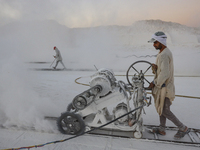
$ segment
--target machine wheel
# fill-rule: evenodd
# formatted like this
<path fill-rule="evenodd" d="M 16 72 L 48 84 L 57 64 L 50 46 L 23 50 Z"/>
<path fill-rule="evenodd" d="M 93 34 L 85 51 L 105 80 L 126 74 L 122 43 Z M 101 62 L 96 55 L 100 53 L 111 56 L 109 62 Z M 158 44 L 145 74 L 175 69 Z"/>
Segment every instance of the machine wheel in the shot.
<path fill-rule="evenodd" d="M 129 84 L 133 87 L 133 86 L 130 81 L 132 81 L 130 79 L 134 74 L 139 75 L 140 73 L 140 71 L 136 70 L 138 69 L 134 67 L 136 67 L 136 64 L 143 63 L 149 64 L 148 65 L 147 69 L 143 72 L 142 71 L 143 75 L 146 75 L 144 74 L 148 72 L 147 71 L 151 68 L 152 64 L 150 62 L 146 61 L 137 61 L 133 63 L 128 69 L 126 75 L 127 80 Z M 144 76 L 144 80 L 150 84 L 150 83 Z"/>
<path fill-rule="evenodd" d="M 67 111 L 70 112 L 76 112 L 77 111 L 72 104 L 71 102 L 67 107 Z"/>
<path fill-rule="evenodd" d="M 142 132 L 137 131 L 133 133 L 134 138 L 138 139 L 142 138 L 143 135 Z"/>
<path fill-rule="evenodd" d="M 64 134 L 77 135 L 82 134 L 85 130 L 85 124 L 80 115 L 70 112 L 66 112 L 64 113 L 58 118 L 57 123 L 58 128 L 60 132 Z"/>
<path fill-rule="evenodd" d="M 72 105 L 73 105 L 75 109 L 79 110 L 83 110 L 87 105 L 87 101 L 85 97 L 83 96 L 79 96 L 75 97 L 72 103 Z"/>
<path fill-rule="evenodd" d="M 85 132 L 87 132 L 91 130 L 92 129 L 88 126 L 85 127 Z"/>

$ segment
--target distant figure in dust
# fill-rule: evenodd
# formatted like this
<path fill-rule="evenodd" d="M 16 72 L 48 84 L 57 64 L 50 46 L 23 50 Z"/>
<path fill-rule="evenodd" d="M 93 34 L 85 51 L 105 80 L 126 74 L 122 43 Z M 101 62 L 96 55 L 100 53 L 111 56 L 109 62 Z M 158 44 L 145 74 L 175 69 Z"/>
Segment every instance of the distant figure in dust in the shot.
<path fill-rule="evenodd" d="M 65 70 L 66 68 L 62 61 L 62 57 L 60 52 L 56 46 L 55 45 L 54 49 L 56 53 L 56 56 L 53 57 L 56 59 L 56 63 L 55 67 L 53 67 L 55 70 L 59 62 L 60 62 L 63 66 Z"/>

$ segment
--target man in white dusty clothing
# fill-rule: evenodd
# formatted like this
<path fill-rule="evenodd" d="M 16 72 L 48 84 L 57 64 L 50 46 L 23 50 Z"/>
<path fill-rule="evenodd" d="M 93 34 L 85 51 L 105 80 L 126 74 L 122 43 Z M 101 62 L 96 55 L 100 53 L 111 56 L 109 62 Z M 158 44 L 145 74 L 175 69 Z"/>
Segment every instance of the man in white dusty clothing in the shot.
<path fill-rule="evenodd" d="M 56 53 L 56 56 L 53 57 L 56 59 L 56 63 L 55 67 L 53 67 L 55 70 L 59 62 L 60 62 L 63 66 L 65 70 L 66 68 L 62 61 L 62 57 L 60 52 L 56 46 L 55 45 L 54 49 Z"/>
<path fill-rule="evenodd" d="M 152 68 L 154 75 L 154 79 L 149 86 L 149 89 L 152 89 L 152 94 L 154 98 L 155 107 L 160 117 L 160 126 L 156 128 L 153 128 L 153 132 L 157 133 L 161 135 L 165 135 L 166 134 L 165 130 L 166 124 L 166 119 L 168 119 L 174 123 L 179 129 L 177 133 L 174 136 L 175 139 L 179 139 L 184 137 L 186 134 L 190 132 L 190 129 L 181 122 L 179 120 L 170 110 L 170 106 L 175 97 L 174 75 L 174 70 L 173 57 L 171 52 L 167 47 L 166 41 L 167 37 L 164 32 L 159 31 L 152 35 L 151 41 L 147 41 L 153 43 L 153 47 L 154 46 L 156 50 L 159 50 L 156 61 L 156 64 L 152 64 Z"/>

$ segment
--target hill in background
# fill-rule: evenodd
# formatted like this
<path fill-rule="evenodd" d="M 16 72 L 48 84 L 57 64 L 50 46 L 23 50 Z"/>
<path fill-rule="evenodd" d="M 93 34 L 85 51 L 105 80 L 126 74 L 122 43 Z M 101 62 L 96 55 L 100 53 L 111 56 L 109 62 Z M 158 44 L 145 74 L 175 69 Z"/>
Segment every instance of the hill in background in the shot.
<path fill-rule="evenodd" d="M 169 48 L 174 52 L 175 56 L 180 54 L 179 52 L 185 55 L 185 51 L 190 51 L 196 53 L 200 48 L 200 29 L 190 27 L 176 23 L 170 22 L 166 22 L 159 20 L 144 20 L 136 22 L 130 26 L 101 26 L 89 28 L 69 28 L 51 20 L 44 21 L 18 22 L 14 22 L 0 28 L 1 60 L 5 62 L 4 60 L 16 55 L 23 61 L 29 62 L 34 61 L 53 61 L 54 58 L 52 57 L 55 53 L 52 47 L 57 46 L 60 50 L 66 64 L 70 64 L 70 68 L 93 68 L 93 65 L 114 67 L 110 64 L 118 62 L 118 67 L 122 69 L 125 60 L 127 65 L 136 60 L 136 58 L 124 59 L 118 59 L 121 58 L 127 58 L 133 54 L 138 56 L 153 55 L 157 53 L 154 49 L 151 44 L 146 42 L 151 38 L 152 34 L 158 31 L 164 31 L 168 37 L 167 43 Z M 184 49 L 184 52 L 179 50 Z M 155 61 L 151 59 L 151 61 Z"/>

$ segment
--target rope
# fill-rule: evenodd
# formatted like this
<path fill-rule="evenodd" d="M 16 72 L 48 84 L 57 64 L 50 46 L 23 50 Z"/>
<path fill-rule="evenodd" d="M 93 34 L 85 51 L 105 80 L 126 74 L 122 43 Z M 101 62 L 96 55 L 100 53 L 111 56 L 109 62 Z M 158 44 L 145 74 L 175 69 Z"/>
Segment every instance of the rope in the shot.
<path fill-rule="evenodd" d="M 67 141 L 83 135 L 91 132 L 95 130 L 97 130 L 106 126 L 116 121 L 121 118 L 122 118 L 127 115 L 134 112 L 135 111 L 144 107 L 146 105 L 144 102 L 144 104 L 136 108 L 121 116 L 117 118 L 116 118 L 113 120 L 109 122 L 98 127 L 92 129 L 88 131 L 84 132 L 81 134 L 73 136 L 72 137 L 61 140 L 50 142 L 43 144 L 31 146 L 25 147 L 16 148 L 2 149 L 3 150 L 20 150 L 24 149 L 37 148 L 45 146 L 45 145 L 54 144 Z"/>
<path fill-rule="evenodd" d="M 119 57 L 117 54 L 116 57 L 121 58 L 125 58 L 134 57 L 132 56 L 139 58 L 145 57 L 143 58 L 150 57 L 150 58 L 153 57 L 157 57 L 157 55 L 148 55 L 140 56 L 134 55 L 130 55 L 123 57 Z"/>
<path fill-rule="evenodd" d="M 200 99 L 200 97 L 191 96 L 181 95 L 174 95 L 177 97 L 189 98 L 196 99 Z M 80 78 L 75 79 L 75 83 L 86 86 L 91 86 L 89 84 L 85 84 L 77 81 L 83 77 L 78 77 Z M 153 94 L 151 92 L 147 92 L 147 94 Z M 126 76 L 124 75 L 114 75 L 117 76 Z"/>
<path fill-rule="evenodd" d="M 76 81 L 82 78 L 83 77 L 78 77 L 80 78 L 75 79 L 75 83 L 86 86 L 91 86 L 88 84 L 78 83 L 80 82 Z"/>

